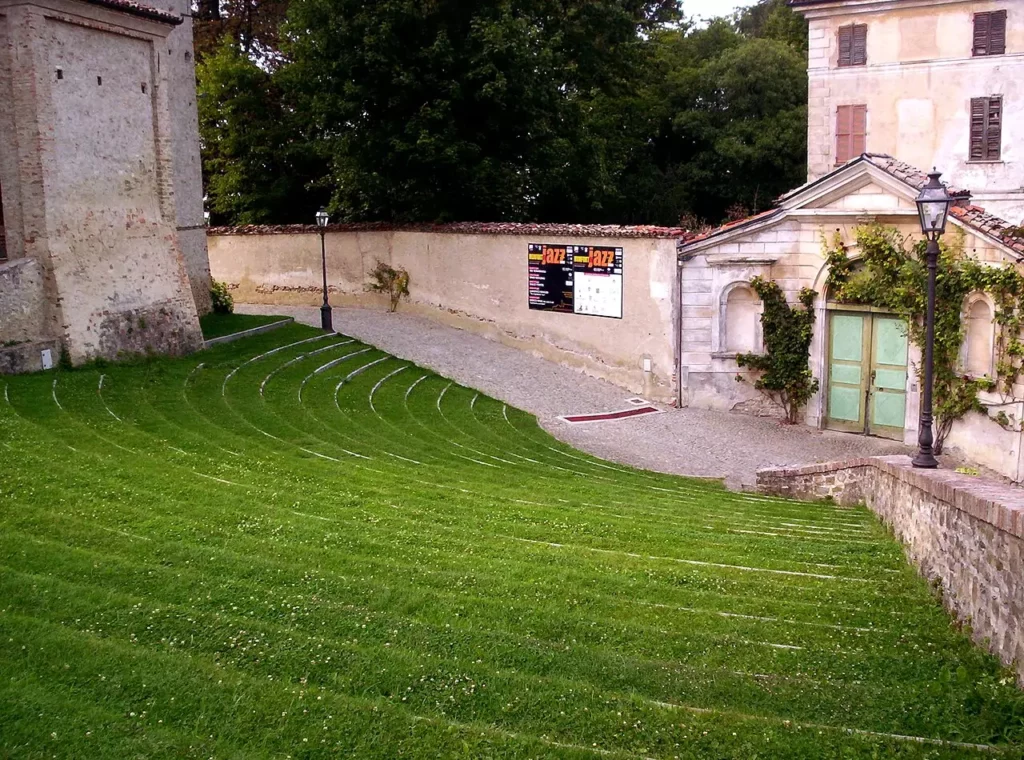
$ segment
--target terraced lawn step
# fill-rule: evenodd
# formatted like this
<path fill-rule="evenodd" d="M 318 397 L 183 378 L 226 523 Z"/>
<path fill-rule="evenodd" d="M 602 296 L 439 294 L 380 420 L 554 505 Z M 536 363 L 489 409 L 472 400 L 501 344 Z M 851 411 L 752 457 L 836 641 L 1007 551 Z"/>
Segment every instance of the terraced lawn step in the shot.
<path fill-rule="evenodd" d="M 867 511 L 728 492 L 715 483 L 644 472 L 589 456 L 552 439 L 525 413 L 348 337 L 290 324 L 182 359 L 5 379 L 0 407 L 0 691 L 0 755 L 15 757 L 376 757 L 753 758 L 1021 756 L 1024 703 L 1010 676 L 954 626 L 888 534 Z"/>

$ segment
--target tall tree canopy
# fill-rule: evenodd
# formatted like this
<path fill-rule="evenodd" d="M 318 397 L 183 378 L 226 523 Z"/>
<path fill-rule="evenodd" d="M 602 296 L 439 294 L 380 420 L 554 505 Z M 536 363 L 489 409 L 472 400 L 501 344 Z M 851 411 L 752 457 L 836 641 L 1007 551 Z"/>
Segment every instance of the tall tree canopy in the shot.
<path fill-rule="evenodd" d="M 292 62 L 282 72 L 317 138 L 329 146 L 335 190 L 334 207 L 347 217 L 410 220 L 524 219 L 543 214 L 568 220 L 587 217 L 602 178 L 599 153 L 585 132 L 586 102 L 595 95 L 631 90 L 645 55 L 641 33 L 675 16 L 675 0 L 644 2 L 633 0 L 386 0 L 370 4 L 357 0 L 301 0 L 292 6 L 285 49 Z"/>
<path fill-rule="evenodd" d="M 409 221 L 494 220 L 676 224 L 683 215 L 718 221 L 739 207 L 755 211 L 803 178 L 805 170 L 806 26 L 781 0 L 765 0 L 743 13 L 698 29 L 681 20 L 676 0 L 325 0 L 291 0 L 287 20 L 275 37 L 229 31 L 226 44 L 200 66 L 204 159 L 211 204 L 226 221 L 300 221 L 327 194 L 336 219 Z M 264 0 L 251 8 L 282 8 L 287 0 Z"/>
<path fill-rule="evenodd" d="M 198 110 L 208 210 L 214 223 L 250 224 L 311 219 L 319 203 L 326 201 L 327 193 L 315 189 L 321 179 L 323 163 L 317 159 L 315 142 L 305 139 L 292 109 L 288 105 L 275 77 L 255 64 L 230 39 L 225 39 L 221 47 L 198 64 Z"/>

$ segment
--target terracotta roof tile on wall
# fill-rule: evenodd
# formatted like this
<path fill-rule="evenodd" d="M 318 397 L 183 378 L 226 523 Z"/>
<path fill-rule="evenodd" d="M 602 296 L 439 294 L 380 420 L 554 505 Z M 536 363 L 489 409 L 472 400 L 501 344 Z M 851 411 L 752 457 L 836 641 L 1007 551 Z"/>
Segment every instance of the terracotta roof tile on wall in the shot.
<path fill-rule="evenodd" d="M 177 25 L 182 23 L 183 19 L 178 15 L 160 10 L 131 0 L 82 0 L 87 3 L 123 12 L 164 23 Z"/>
<path fill-rule="evenodd" d="M 997 240 L 1024 258 L 1024 228 L 1014 226 L 1002 219 L 986 212 L 983 208 L 972 205 L 956 205 L 951 209 L 951 213 L 967 226 Z"/>
<path fill-rule="evenodd" d="M 686 238 L 692 234 L 683 228 L 674 227 L 536 223 L 490 223 L 468 222 L 441 224 L 405 224 L 376 222 L 332 224 L 326 229 L 331 232 L 387 232 L 391 231 L 448 234 L 541 236 L 624 238 L 658 238 L 673 239 Z M 319 229 L 314 225 L 244 225 L 231 227 L 214 227 L 209 229 L 209 235 L 244 235 L 316 233 Z"/>
<path fill-rule="evenodd" d="M 864 159 L 878 167 L 887 173 L 918 190 L 922 189 L 929 181 L 928 173 L 918 168 L 899 160 L 888 154 L 879 154 L 865 153 L 860 158 Z M 962 199 L 970 198 L 970 191 L 949 187 L 948 191 L 953 198 Z"/>
<path fill-rule="evenodd" d="M 764 221 L 774 216 L 782 213 L 782 209 L 772 209 L 737 220 L 731 221 L 717 227 L 709 229 L 703 232 L 692 234 L 686 237 L 683 242 L 686 244 L 696 243 L 706 239 L 726 233 L 758 221 Z"/>

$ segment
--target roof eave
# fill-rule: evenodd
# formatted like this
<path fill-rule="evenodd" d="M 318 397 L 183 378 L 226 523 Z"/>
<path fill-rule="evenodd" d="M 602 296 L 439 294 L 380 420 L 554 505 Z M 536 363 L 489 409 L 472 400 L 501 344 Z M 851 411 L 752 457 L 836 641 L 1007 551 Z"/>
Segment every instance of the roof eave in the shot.
<path fill-rule="evenodd" d="M 185 21 L 183 17 L 127 0 L 80 0 L 88 4 L 104 8 L 108 10 L 142 18 L 159 23 L 174 26 L 180 25 Z"/>

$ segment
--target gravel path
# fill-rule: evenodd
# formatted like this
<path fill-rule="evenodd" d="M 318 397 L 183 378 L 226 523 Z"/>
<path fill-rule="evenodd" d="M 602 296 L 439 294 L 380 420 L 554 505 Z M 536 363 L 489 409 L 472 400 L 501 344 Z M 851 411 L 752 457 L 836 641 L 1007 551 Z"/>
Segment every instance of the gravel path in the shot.
<path fill-rule="evenodd" d="M 334 329 L 534 414 L 548 432 L 584 451 L 609 460 L 667 473 L 724 479 L 731 489 L 752 486 L 758 468 L 830 461 L 847 458 L 909 452 L 909 448 L 896 442 L 797 426 L 783 426 L 774 420 L 698 409 L 666 409 L 666 413 L 613 422 L 571 426 L 556 418 L 566 414 L 614 411 L 629 408 L 632 395 L 624 389 L 466 331 L 444 326 L 419 317 L 368 310 L 335 308 Z M 236 309 L 240 313 L 283 314 L 310 325 L 319 326 L 319 308 L 239 304 Z"/>

